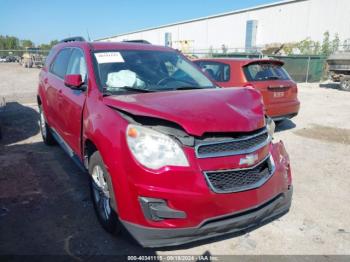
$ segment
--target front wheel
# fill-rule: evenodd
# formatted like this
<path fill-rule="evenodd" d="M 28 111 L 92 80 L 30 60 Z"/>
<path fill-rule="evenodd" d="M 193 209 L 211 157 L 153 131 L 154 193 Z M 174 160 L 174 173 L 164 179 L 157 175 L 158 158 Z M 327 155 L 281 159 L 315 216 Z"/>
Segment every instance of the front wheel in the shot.
<path fill-rule="evenodd" d="M 343 79 L 340 84 L 340 89 L 344 91 L 350 91 L 350 79 Z"/>
<path fill-rule="evenodd" d="M 91 193 L 94 206 L 96 214 L 101 225 L 107 232 L 115 234 L 119 233 L 121 229 L 121 225 L 119 221 L 118 217 L 116 213 L 112 207 L 112 195 L 113 193 L 111 180 L 102 160 L 102 157 L 97 150 L 90 158 L 89 163 L 89 168 Z"/>

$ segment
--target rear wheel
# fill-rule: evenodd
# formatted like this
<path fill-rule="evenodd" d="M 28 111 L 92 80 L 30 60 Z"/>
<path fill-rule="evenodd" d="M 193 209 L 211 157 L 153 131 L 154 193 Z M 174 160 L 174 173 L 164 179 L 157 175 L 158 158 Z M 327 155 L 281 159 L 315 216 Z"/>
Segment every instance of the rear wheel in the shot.
<path fill-rule="evenodd" d="M 46 145 L 52 145 L 56 144 L 56 141 L 53 136 L 51 130 L 46 122 L 46 119 L 41 105 L 39 105 L 39 121 L 40 129 L 42 137 L 43 140 Z"/>
<path fill-rule="evenodd" d="M 346 91 L 350 91 L 350 79 L 343 79 L 340 84 L 340 89 Z"/>
<path fill-rule="evenodd" d="M 112 206 L 112 196 L 113 192 L 110 177 L 105 167 L 101 156 L 97 150 L 90 158 L 89 163 L 89 173 L 91 177 L 90 181 L 91 185 L 91 193 L 94 206 L 96 214 L 101 225 L 107 232 L 115 234 L 119 233 L 121 229 L 121 225 L 118 218 L 117 213 L 113 210 Z"/>

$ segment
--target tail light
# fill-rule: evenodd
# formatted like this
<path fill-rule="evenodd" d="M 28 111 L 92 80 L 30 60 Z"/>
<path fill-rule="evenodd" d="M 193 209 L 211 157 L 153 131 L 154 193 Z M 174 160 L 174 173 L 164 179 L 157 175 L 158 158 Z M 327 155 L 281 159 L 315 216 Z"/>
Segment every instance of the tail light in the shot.
<path fill-rule="evenodd" d="M 293 85 L 291 91 L 292 89 L 292 93 L 296 93 L 297 94 L 298 93 L 298 89 L 297 85 Z"/>

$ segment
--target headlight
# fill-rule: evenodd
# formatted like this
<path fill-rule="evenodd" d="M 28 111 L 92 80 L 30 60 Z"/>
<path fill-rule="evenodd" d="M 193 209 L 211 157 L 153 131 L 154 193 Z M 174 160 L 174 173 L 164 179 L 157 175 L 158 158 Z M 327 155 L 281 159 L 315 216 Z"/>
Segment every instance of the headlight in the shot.
<path fill-rule="evenodd" d="M 267 117 L 266 121 L 266 125 L 268 132 L 269 135 L 272 139 L 275 129 L 275 122 L 269 117 Z"/>
<path fill-rule="evenodd" d="M 181 147 L 172 139 L 168 136 L 161 133 L 148 128 L 136 125 L 129 124 L 127 128 L 127 142 L 130 149 L 136 160 L 146 167 L 153 169 L 158 169 L 165 166 L 189 166 L 188 161 Z"/>

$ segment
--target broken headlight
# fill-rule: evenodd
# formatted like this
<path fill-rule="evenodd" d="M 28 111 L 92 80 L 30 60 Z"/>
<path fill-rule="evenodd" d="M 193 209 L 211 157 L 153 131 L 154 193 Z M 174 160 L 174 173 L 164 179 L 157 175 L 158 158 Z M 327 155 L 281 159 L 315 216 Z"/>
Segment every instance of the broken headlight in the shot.
<path fill-rule="evenodd" d="M 139 163 L 140 162 L 143 166 L 153 169 L 158 169 L 165 166 L 189 166 L 188 161 L 182 149 L 178 143 L 168 136 L 152 129 L 144 127 L 137 125 L 129 124 L 127 128 L 126 137 L 127 135 L 127 143 L 133 155 Z"/>
<path fill-rule="evenodd" d="M 266 120 L 266 127 L 268 131 L 269 136 L 272 138 L 275 131 L 275 122 L 269 117 L 267 117 Z"/>

